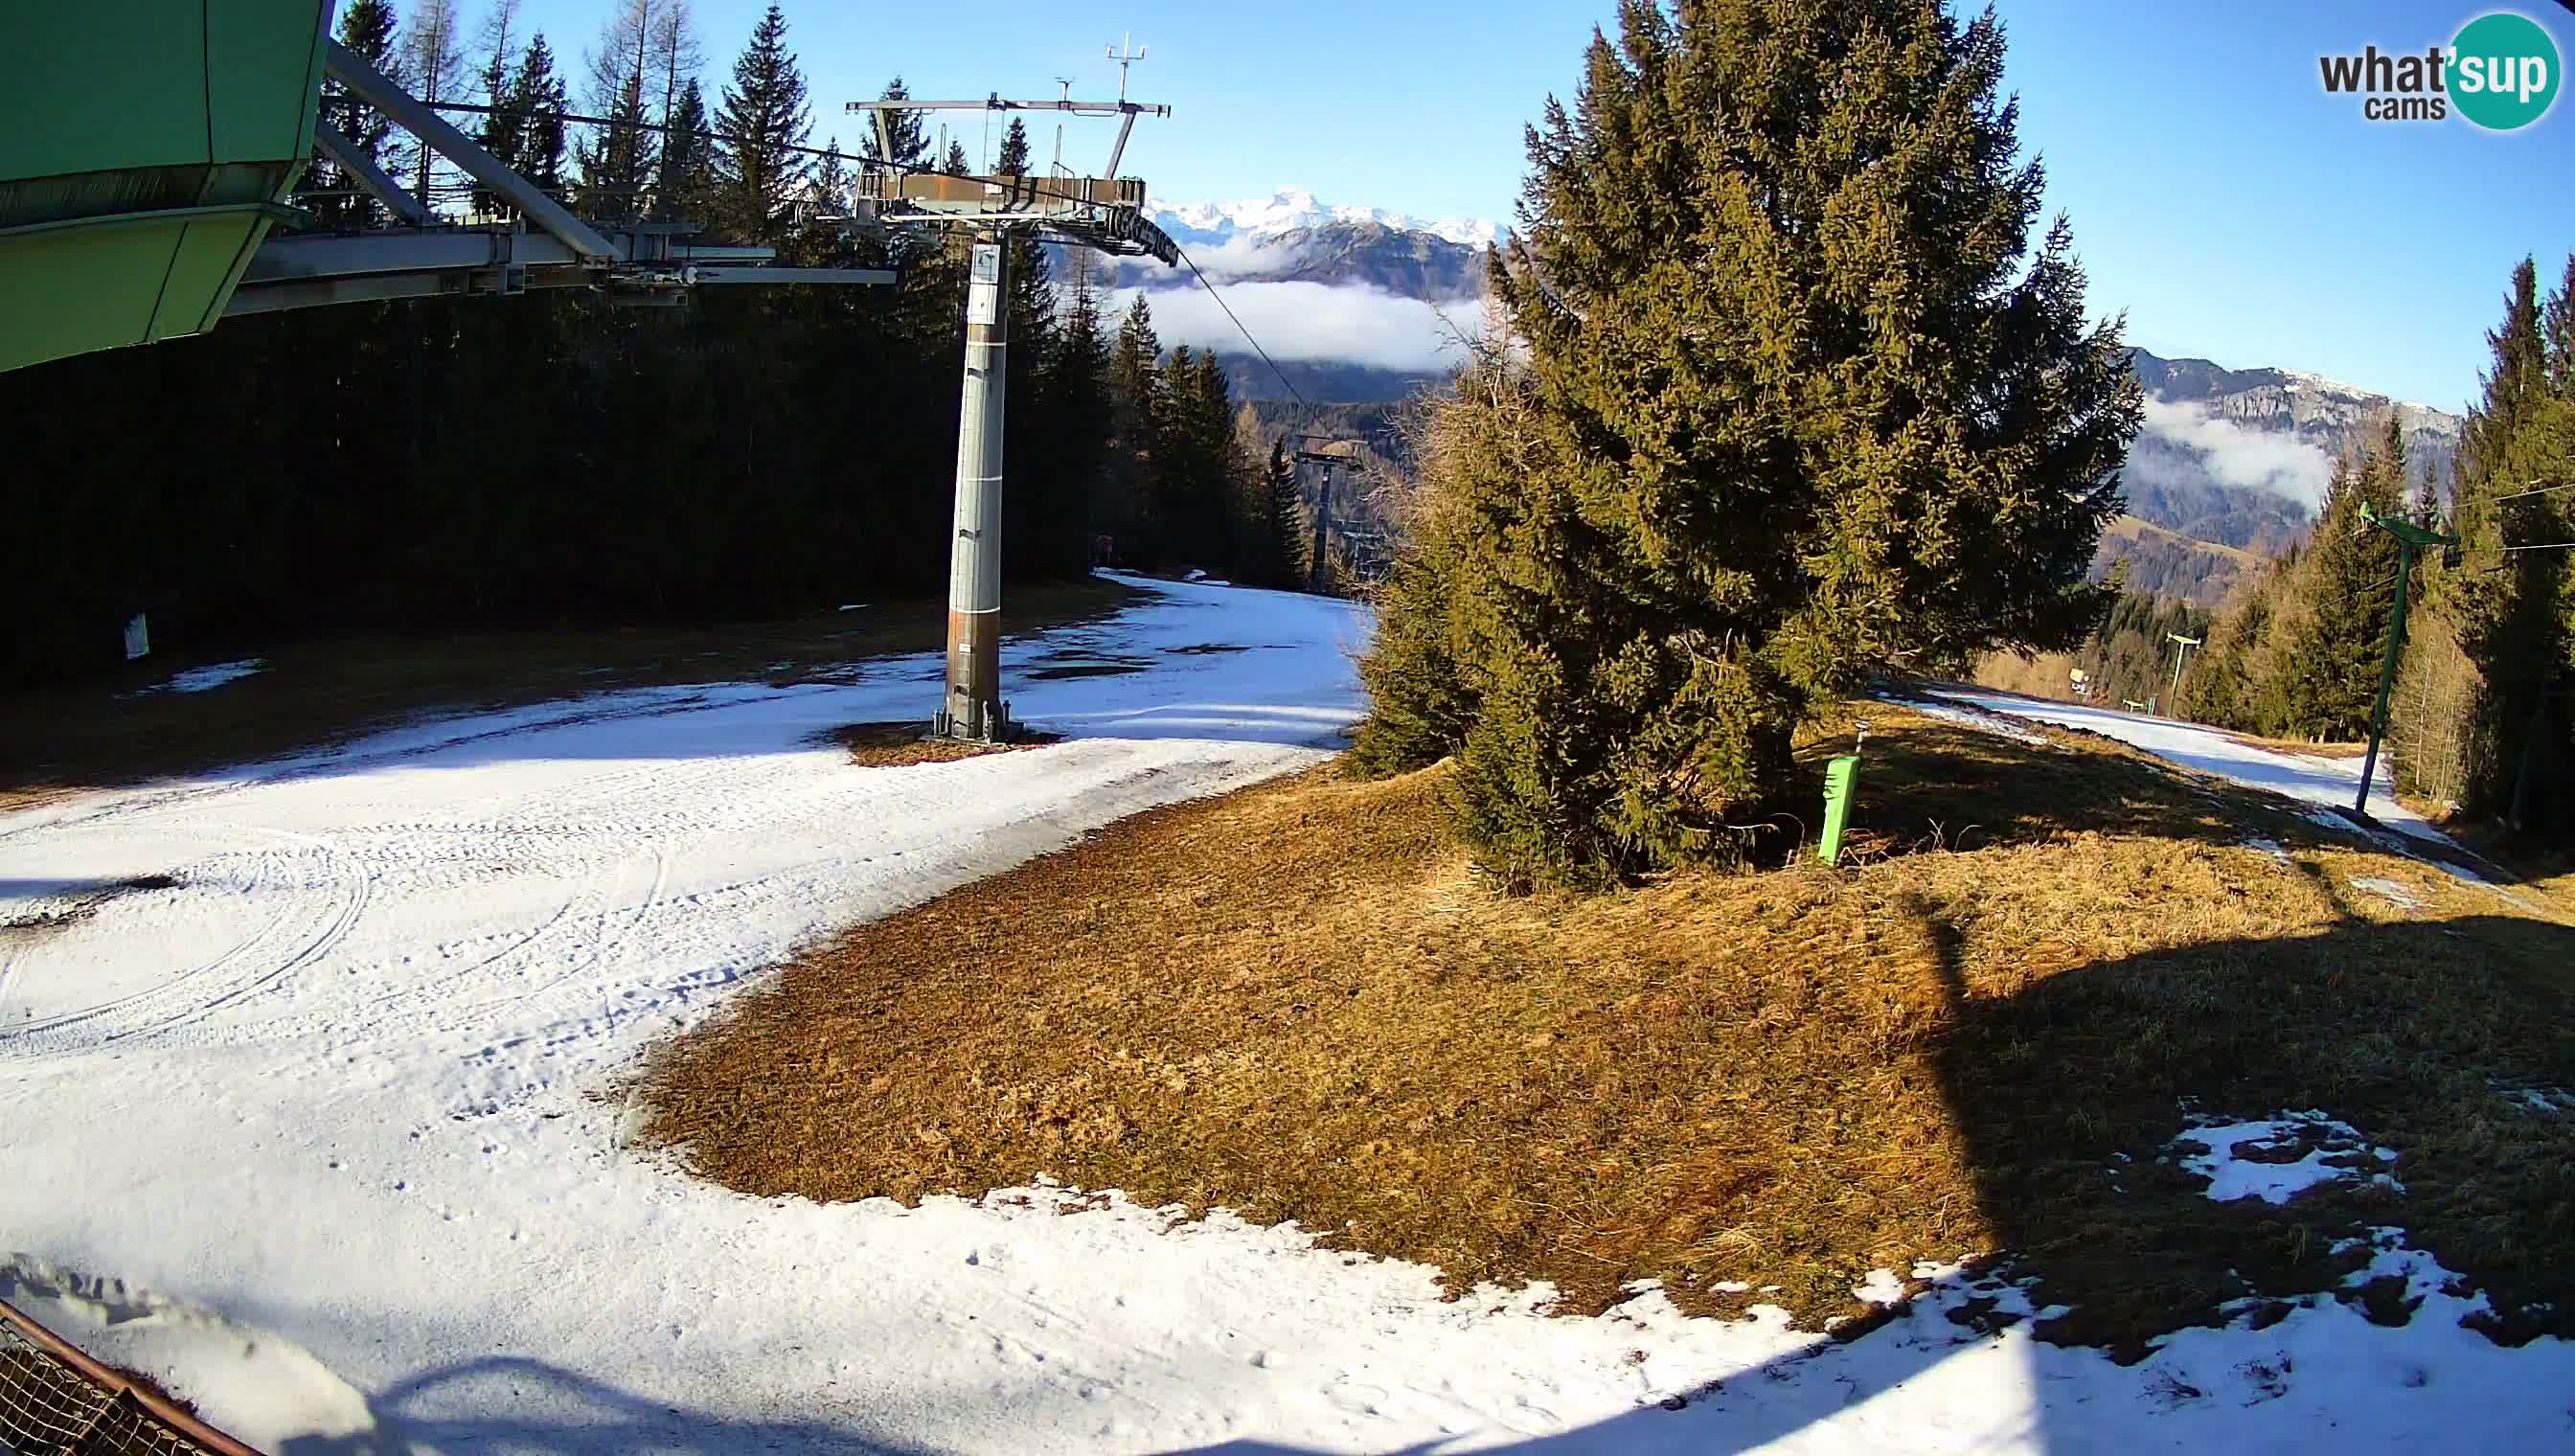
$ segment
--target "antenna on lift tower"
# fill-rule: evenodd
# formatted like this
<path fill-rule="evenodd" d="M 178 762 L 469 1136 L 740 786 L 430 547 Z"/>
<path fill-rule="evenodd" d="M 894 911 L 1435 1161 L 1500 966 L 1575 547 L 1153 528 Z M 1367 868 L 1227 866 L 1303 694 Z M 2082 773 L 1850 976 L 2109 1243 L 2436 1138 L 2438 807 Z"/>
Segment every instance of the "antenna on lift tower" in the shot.
<path fill-rule="evenodd" d="M 1177 268 L 1181 256 L 1174 241 L 1144 215 L 1146 184 L 1117 172 L 1137 116 L 1169 117 L 1171 107 L 1132 102 L 1123 91 L 1117 102 L 1074 100 L 1066 79 L 1059 98 L 1048 100 L 879 100 L 847 103 L 846 112 L 872 114 L 881 160 L 865 165 L 858 182 L 861 206 L 880 223 L 961 231 L 973 238 L 968 282 L 966 348 L 957 466 L 945 696 L 931 723 L 932 735 L 978 741 L 1004 741 L 1018 734 L 999 690 L 1000 549 L 1010 258 L 1020 236 L 1115 255 L 1150 256 Z M 892 166 L 889 112 L 966 111 L 1054 111 L 1060 116 L 1119 117 L 1118 134 L 1102 176 L 951 175 Z"/>
<path fill-rule="evenodd" d="M 1119 62 L 1121 74 L 1120 102 L 1127 100 L 1128 70 L 1133 63 L 1146 58 L 1146 48 L 1133 47 L 1131 31 L 1123 35 L 1120 47 L 1105 47 L 1106 58 Z"/>
<path fill-rule="evenodd" d="M 1063 150 L 1064 128 L 1061 119 L 1056 126 L 1055 148 L 1051 175 L 1066 175 L 1063 163 Z M 1070 87 L 1074 78 L 1068 77 L 1056 77 L 1060 90 L 1059 102 L 1070 105 Z"/>

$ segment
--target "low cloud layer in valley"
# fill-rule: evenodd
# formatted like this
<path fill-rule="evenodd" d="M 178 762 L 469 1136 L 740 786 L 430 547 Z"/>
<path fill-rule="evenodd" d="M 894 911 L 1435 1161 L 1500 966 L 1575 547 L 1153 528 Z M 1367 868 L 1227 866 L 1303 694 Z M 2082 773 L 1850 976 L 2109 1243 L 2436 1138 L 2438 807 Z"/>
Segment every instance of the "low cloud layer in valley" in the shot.
<path fill-rule="evenodd" d="M 2331 474 L 2331 459 L 2320 446 L 2287 432 L 2251 428 L 2215 414 L 2202 404 L 2170 402 L 2150 396 L 2144 402 L 2144 424 L 2129 463 L 2130 478 L 2163 485 L 2158 475 L 2181 474 L 2227 486 L 2265 491 L 2312 509 L 2319 504 Z"/>
<path fill-rule="evenodd" d="M 1482 307 L 1471 300 L 1436 305 L 1361 286 L 1292 282 L 1240 281 L 1225 285 L 1225 301 L 1273 357 L 1281 361 L 1350 363 L 1377 369 L 1427 373 L 1453 368 L 1463 356 L 1459 336 L 1479 333 L 1483 323 Z M 1156 289 L 1147 294 L 1157 332 L 1164 343 L 1238 354 L 1246 348 L 1241 334 L 1215 299 L 1194 285 L 1186 290 Z M 1123 312 L 1136 292 L 1124 289 L 1112 297 L 1111 306 Z"/>

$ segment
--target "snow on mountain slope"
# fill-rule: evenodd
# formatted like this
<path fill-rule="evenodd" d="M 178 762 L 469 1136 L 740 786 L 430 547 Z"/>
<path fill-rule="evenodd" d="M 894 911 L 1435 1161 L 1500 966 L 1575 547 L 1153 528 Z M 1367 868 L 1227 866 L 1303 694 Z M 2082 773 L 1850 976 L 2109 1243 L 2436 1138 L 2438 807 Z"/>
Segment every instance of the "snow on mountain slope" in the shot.
<path fill-rule="evenodd" d="M 1154 221 L 1186 246 L 1230 243 L 1240 239 L 1262 239 L 1339 224 L 1371 224 L 1391 231 L 1425 233 L 1452 243 L 1479 249 L 1495 241 L 1499 230 L 1490 222 L 1458 218 L 1429 221 L 1373 208 L 1322 204 L 1304 189 L 1288 187 L 1266 198 L 1221 202 L 1177 203 L 1155 198 L 1147 205 Z"/>

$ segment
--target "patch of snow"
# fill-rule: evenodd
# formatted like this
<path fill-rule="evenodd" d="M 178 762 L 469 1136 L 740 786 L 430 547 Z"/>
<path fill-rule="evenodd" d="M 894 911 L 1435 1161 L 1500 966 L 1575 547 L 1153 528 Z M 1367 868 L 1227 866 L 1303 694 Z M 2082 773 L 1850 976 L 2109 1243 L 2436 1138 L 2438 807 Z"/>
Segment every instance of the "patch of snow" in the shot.
<path fill-rule="evenodd" d="M 1981 690 L 1941 690 L 1937 697 L 1982 710 L 2099 733 L 2181 765 L 2317 806 L 2308 815 L 2318 824 L 2358 833 L 2360 827 L 2334 810 L 2356 798 L 2359 782 L 2359 761 L 2259 748 L 2219 729 L 2174 720 L 2139 716 L 2088 705 L 2052 702 Z M 2391 766 L 2382 758 L 2371 795 L 2371 814 L 2382 824 L 2405 835 L 2455 849 L 2454 840 L 2394 798 Z"/>
<path fill-rule="evenodd" d="M 2501 1094 L 2510 1102 L 2521 1108 L 2551 1116 L 2575 1114 L 2575 1090 L 2559 1087 L 2498 1087 Z"/>
<path fill-rule="evenodd" d="M 2379 897 L 2401 909 L 2412 911 L 2422 909 L 2424 901 L 2412 887 L 2395 880 L 2382 877 L 2361 876 L 2349 878 L 2348 882 L 2351 887 Z"/>
<path fill-rule="evenodd" d="M 261 1450 L 278 1450 L 294 1440 L 344 1441 L 376 1431 L 368 1400 L 301 1347 L 212 1311 L 113 1279 L 85 1279 L 31 1256 L 0 1253 L 0 1298 L 90 1354 L 129 1370 L 175 1375 L 180 1372 L 223 1390 L 225 1432 Z"/>
<path fill-rule="evenodd" d="M 140 1367 L 269 1450 L 1359 1451 L 1535 1448 L 1553 1453 L 2293 1449 L 2330 1435 L 2338 1450 L 2547 1449 L 2562 1443 L 2575 1358 L 2552 1338 L 2509 1351 L 2455 1324 L 2465 1305 L 2431 1286 L 2413 1323 L 2387 1330 L 2328 1300 L 2263 1328 L 2184 1329 L 2139 1366 L 2038 1340 L 2021 1290 L 1948 1267 L 1850 1344 L 1798 1331 L 1771 1305 L 1738 1322 L 1686 1318 L 1654 1287 L 1593 1318 L 1549 1317 L 1549 1288 L 1446 1290 L 1427 1266 L 1361 1257 L 1219 1211 L 1204 1220 L 1046 1184 L 903 1206 L 740 1196 L 636 1151 L 614 1093 L 653 1048 L 722 1008 L 808 938 L 1062 847 L 1124 814 L 1306 766 L 1361 708 L 1348 656 L 1369 631 L 1363 611 L 1320 598 L 1129 579 L 1152 599 L 1113 618 L 1008 643 L 1005 676 L 1021 715 L 1070 738 L 1046 750 L 860 771 L 816 730 L 927 713 L 942 664 L 926 653 L 860 685 L 719 685 L 626 692 L 416 724 L 327 751 L 0 815 L 0 919 L 22 886 L 172 873 L 175 887 L 105 900 L 77 923 L 0 947 L 0 1237 L 39 1316 L 96 1352 Z M 1119 654 L 1147 666 L 1119 677 L 1032 680 L 1041 659 Z"/>
<path fill-rule="evenodd" d="M 2043 735 L 2021 727 L 2005 716 L 1930 698 L 1914 698 L 1881 691 L 1870 694 L 1873 699 L 1903 707 L 1932 718 L 1985 731 L 2026 743 L 2043 744 L 2047 741 Z"/>
<path fill-rule="evenodd" d="M 2264 837 L 2254 836 L 2241 841 L 2242 846 L 2261 854 L 2284 866 L 2289 865 L 2293 862 L 2284 847 L 2276 841 Z"/>
<path fill-rule="evenodd" d="M 2302 385 L 2326 394 L 2342 396 L 2357 401 L 2369 401 L 2385 398 L 2377 393 L 2352 384 L 2307 371 L 2283 369 L 2278 372 L 2292 385 Z"/>
<path fill-rule="evenodd" d="M 2206 1197 L 2224 1203 L 2254 1196 L 2276 1206 L 2319 1184 L 2362 1178 L 2400 1194 L 2405 1188 L 2392 1175 L 2355 1165 L 2364 1158 L 2388 1164 L 2397 1160 L 2396 1152 L 2369 1144 L 2355 1129 L 2316 1110 L 2286 1112 L 2271 1118 L 2190 1128 L 2175 1143 L 2204 1145 L 2206 1152 L 2187 1152 L 2178 1159 L 2182 1168 L 2211 1179 Z M 2295 1150 L 2301 1154 L 2291 1161 L 2268 1161 L 2248 1153 L 2278 1154 Z"/>
<path fill-rule="evenodd" d="M 193 694 L 209 691 L 257 674 L 265 670 L 265 659 L 251 658 L 200 667 L 179 672 L 163 683 L 119 695 L 120 698 L 129 699 L 161 693 Z"/>

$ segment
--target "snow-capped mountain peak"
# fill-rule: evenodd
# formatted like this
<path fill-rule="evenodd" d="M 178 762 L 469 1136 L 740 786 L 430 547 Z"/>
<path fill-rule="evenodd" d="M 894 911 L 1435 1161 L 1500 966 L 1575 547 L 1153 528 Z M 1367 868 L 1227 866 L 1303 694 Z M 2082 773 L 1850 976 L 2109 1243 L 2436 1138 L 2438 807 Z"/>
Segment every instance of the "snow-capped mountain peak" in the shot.
<path fill-rule="evenodd" d="M 1491 222 L 1461 218 L 1426 220 L 1378 209 L 1321 203 L 1303 188 L 1284 187 L 1266 198 L 1218 202 L 1176 203 L 1157 198 L 1148 203 L 1153 220 L 1185 244 L 1256 240 L 1293 231 L 1337 224 L 1372 224 L 1394 231 L 1427 233 L 1452 243 L 1479 248 L 1495 241 L 1499 230 Z"/>

